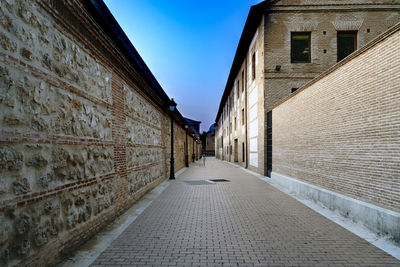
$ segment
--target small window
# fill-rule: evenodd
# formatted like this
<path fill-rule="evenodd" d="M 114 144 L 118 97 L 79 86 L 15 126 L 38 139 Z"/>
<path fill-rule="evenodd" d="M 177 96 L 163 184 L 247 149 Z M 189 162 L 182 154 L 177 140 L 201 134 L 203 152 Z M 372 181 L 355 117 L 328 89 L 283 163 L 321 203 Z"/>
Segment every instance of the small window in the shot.
<path fill-rule="evenodd" d="M 309 32 L 292 32 L 291 35 L 291 63 L 310 63 L 311 61 L 311 33 Z"/>
<path fill-rule="evenodd" d="M 253 81 L 256 77 L 256 62 L 255 62 L 256 60 L 255 53 L 253 53 L 252 58 L 252 79 Z"/>
<path fill-rule="evenodd" d="M 239 88 L 239 78 L 237 81 L 237 98 L 239 98 L 240 89 Z"/>
<path fill-rule="evenodd" d="M 245 144 L 246 143 L 242 142 L 242 162 L 245 162 Z"/>
<path fill-rule="evenodd" d="M 241 114 L 242 121 L 242 125 L 244 125 L 245 121 L 244 113 L 244 109 L 242 109 Z"/>
<path fill-rule="evenodd" d="M 237 119 L 235 116 L 234 121 L 234 127 L 236 128 L 234 128 L 236 132 L 237 128 Z"/>
<path fill-rule="evenodd" d="M 346 57 L 352 53 L 357 49 L 357 32 L 353 31 L 339 31 L 337 34 L 337 60 L 338 62 Z"/>
<path fill-rule="evenodd" d="M 291 93 L 293 93 L 299 88 L 291 88 Z"/>
<path fill-rule="evenodd" d="M 244 92 L 244 70 L 242 70 L 241 79 L 242 77 L 241 81 L 242 79 L 242 92 Z"/>

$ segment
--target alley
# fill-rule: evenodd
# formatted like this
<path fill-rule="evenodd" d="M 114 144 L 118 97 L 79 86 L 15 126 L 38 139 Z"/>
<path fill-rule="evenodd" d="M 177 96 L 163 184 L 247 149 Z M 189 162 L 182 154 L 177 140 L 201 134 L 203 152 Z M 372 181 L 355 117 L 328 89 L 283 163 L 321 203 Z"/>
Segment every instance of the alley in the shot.
<path fill-rule="evenodd" d="M 198 163 L 194 164 L 169 185 L 162 193 L 95 261 L 91 266 L 116 266 L 120 265 L 143 266 L 266 266 L 381 266 L 400 265 L 399 261 L 320 215 L 256 177 L 230 164 L 208 157 L 205 168 Z M 207 182 L 208 179 L 225 179 L 230 181 L 211 183 Z"/>

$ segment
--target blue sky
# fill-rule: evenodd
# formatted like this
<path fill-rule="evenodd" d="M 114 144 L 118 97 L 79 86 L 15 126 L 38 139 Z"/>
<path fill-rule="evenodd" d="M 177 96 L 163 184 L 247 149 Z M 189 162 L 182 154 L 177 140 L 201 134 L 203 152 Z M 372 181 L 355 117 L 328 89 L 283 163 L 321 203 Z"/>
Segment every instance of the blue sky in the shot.
<path fill-rule="evenodd" d="M 178 103 L 177 107 L 183 116 L 202 121 L 201 130 L 208 130 L 209 126 L 214 123 L 219 104 L 229 73 L 239 39 L 251 5 L 258 4 L 261 0 L 204 0 L 200 1 L 186 0 L 104 0 L 108 7 L 130 40 L 142 57 L 166 93 Z"/>

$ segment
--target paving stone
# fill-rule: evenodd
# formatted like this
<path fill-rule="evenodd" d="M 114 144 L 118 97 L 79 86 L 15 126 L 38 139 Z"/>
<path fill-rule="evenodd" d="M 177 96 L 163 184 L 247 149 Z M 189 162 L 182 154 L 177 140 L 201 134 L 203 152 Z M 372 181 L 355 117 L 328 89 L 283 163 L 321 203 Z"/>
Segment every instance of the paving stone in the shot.
<path fill-rule="evenodd" d="M 92 266 L 100 265 L 105 262 L 117 265 L 127 261 L 133 266 L 252 266 L 373 266 L 379 265 L 390 266 L 399 266 L 400 262 L 391 256 L 305 206 L 299 202 L 264 182 L 234 166 L 218 160 L 208 158 L 206 168 L 194 165 L 178 177 L 96 260 Z M 230 180 L 230 182 L 203 185 L 189 184 L 183 181 L 192 180 L 211 179 L 218 178 Z"/>

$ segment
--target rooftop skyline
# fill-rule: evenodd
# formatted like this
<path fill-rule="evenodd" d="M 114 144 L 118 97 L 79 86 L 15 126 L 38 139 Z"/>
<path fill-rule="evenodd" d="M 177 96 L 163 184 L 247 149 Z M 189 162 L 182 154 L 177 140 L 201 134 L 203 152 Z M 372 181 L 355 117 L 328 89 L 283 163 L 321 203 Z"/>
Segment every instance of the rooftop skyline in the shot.
<path fill-rule="evenodd" d="M 177 0 L 172 1 L 162 0 L 137 0 L 128 2 L 121 0 L 104 0 L 107 6 L 158 81 L 170 98 L 174 98 L 182 115 L 191 119 L 201 121 L 201 131 L 207 131 L 212 123 L 214 123 L 218 108 L 244 24 L 251 6 L 262 1 L 259 0 L 212 1 L 208 0 L 200 2 Z"/>

